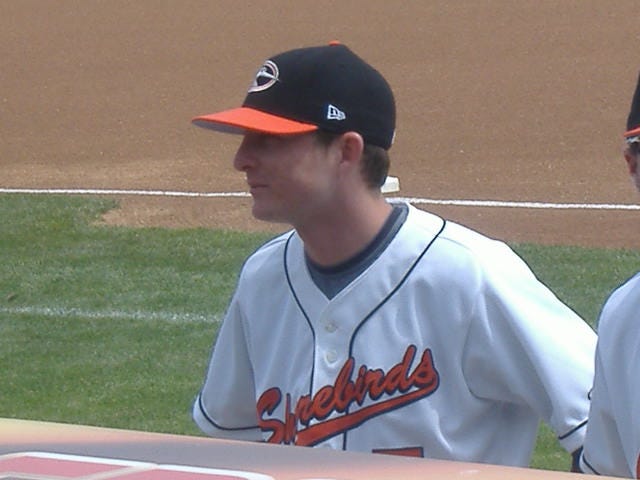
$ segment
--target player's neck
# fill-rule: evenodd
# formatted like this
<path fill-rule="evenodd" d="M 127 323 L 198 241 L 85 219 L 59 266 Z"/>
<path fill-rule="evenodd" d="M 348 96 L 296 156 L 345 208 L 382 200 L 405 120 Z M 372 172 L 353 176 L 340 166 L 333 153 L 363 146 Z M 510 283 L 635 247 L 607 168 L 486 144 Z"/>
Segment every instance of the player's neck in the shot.
<path fill-rule="evenodd" d="M 325 218 L 316 218 L 314 222 L 295 228 L 305 244 L 305 252 L 317 264 L 323 266 L 332 266 L 343 262 L 359 252 L 369 244 L 381 229 L 392 209 L 392 208 L 382 196 L 357 203 L 351 203 L 326 214 Z"/>

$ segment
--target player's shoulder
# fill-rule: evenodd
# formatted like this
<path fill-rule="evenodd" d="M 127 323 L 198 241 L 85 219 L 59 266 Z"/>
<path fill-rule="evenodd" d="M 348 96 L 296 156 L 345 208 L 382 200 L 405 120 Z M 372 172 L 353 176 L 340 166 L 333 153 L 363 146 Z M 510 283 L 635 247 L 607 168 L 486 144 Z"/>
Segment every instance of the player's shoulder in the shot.
<path fill-rule="evenodd" d="M 284 250 L 289 239 L 294 233 L 293 231 L 288 231 L 270 239 L 261 245 L 252 253 L 246 258 L 241 271 L 241 276 L 252 276 L 261 271 L 269 270 L 269 265 L 277 266 L 282 264 L 282 259 L 284 254 Z"/>
<path fill-rule="evenodd" d="M 604 325 L 605 329 L 614 328 L 609 324 L 616 323 L 624 323 L 636 320 L 636 312 L 640 311 L 640 272 L 638 272 L 614 290 L 604 303 L 600 317 L 599 324 L 599 330 Z"/>
<path fill-rule="evenodd" d="M 621 365 L 630 365 L 634 362 L 633 358 L 637 358 L 637 346 L 640 341 L 640 329 L 638 329 L 638 311 L 640 311 L 640 272 L 614 290 L 605 302 L 598 318 L 597 326 L 598 342 L 598 352 L 606 377 L 619 378 L 625 370 L 621 369 Z"/>
<path fill-rule="evenodd" d="M 522 281 L 533 278 L 533 273 L 524 260 L 507 244 L 503 240 L 494 239 L 462 224 L 449 220 L 439 219 L 441 228 L 429 246 L 425 258 L 429 260 L 429 268 L 437 265 L 447 278 L 458 277 L 468 282 L 473 278 L 494 278 L 502 277 L 517 278 Z M 409 220 L 420 229 L 428 224 L 437 225 L 438 221 L 434 220 L 434 215 L 411 206 Z M 428 228 L 412 231 L 418 233 L 427 232 Z"/>
<path fill-rule="evenodd" d="M 499 256 L 512 251 L 503 241 L 491 238 L 478 231 L 451 220 L 445 220 L 429 212 L 424 211 L 410 205 L 410 217 L 414 225 L 419 229 L 433 231 L 436 227 L 440 230 L 437 235 L 435 245 L 452 250 L 457 254 L 464 254 L 465 252 L 474 257 L 481 254 L 486 255 L 492 252 L 496 252 Z"/>
<path fill-rule="evenodd" d="M 288 240 L 294 232 L 290 230 L 276 236 L 268 240 L 257 248 L 249 257 L 250 258 L 259 257 L 264 255 L 268 256 L 272 254 L 273 252 L 283 248 Z"/>

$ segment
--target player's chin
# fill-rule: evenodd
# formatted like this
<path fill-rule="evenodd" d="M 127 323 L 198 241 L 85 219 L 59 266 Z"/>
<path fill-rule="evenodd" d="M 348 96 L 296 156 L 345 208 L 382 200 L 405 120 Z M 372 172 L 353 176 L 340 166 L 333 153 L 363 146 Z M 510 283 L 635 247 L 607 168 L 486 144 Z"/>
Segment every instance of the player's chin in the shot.
<path fill-rule="evenodd" d="M 273 223 L 289 223 L 287 215 L 281 209 L 269 202 L 259 200 L 254 198 L 252 209 L 252 214 L 255 219 Z"/>

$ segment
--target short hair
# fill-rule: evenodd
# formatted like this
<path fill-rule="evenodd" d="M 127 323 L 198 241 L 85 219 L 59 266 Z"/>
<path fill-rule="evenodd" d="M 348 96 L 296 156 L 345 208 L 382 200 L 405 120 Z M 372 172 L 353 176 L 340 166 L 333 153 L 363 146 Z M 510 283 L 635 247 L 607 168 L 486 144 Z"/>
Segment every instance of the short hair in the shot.
<path fill-rule="evenodd" d="M 384 184 L 390 168 L 390 156 L 388 150 L 375 145 L 365 143 L 362 155 L 362 167 L 361 172 L 368 187 L 374 189 L 381 188 Z M 314 133 L 320 144 L 328 147 L 335 140 L 342 135 L 323 130 L 319 130 Z"/>

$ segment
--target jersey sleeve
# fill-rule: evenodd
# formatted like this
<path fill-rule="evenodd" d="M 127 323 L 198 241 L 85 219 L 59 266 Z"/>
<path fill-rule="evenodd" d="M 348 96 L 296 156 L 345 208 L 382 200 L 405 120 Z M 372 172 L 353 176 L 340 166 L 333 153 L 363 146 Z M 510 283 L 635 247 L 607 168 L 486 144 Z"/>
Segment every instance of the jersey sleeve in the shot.
<path fill-rule="evenodd" d="M 537 279 L 526 263 L 505 244 L 496 241 L 485 253 L 478 273 L 480 277 L 473 316 L 467 341 L 463 370 L 471 391 L 479 397 L 532 410 L 554 430 L 561 445 L 570 453 L 583 446 L 589 407 L 588 393 L 592 385 L 596 335 L 593 329 Z"/>
<path fill-rule="evenodd" d="M 591 397 L 591 408 L 589 418 L 588 433 L 580 459 L 580 468 L 583 473 L 600 474 L 631 478 L 632 474 L 628 469 L 623 446 L 620 442 L 621 435 L 617 428 L 612 409 L 612 404 L 600 352 L 596 351 L 596 361 L 594 385 Z"/>
<path fill-rule="evenodd" d="M 202 389 L 194 401 L 192 415 L 197 426 L 206 434 L 215 437 L 237 440 L 256 441 L 262 440 L 261 433 L 257 426 L 256 404 L 253 371 L 249 357 L 246 338 L 239 305 L 236 299 L 237 292 L 229 306 L 215 343 Z"/>
<path fill-rule="evenodd" d="M 629 478 L 638 478 L 640 441 L 638 430 L 640 415 L 640 410 L 637 405 L 640 389 L 637 382 L 637 368 L 640 358 L 640 330 L 638 330 L 638 313 L 640 309 L 640 274 L 636 274 L 613 292 L 603 306 L 598 325 L 598 343 L 596 351 L 595 376 L 591 400 L 591 408 L 585 443 L 580 465 L 581 469 L 587 473 Z"/>

